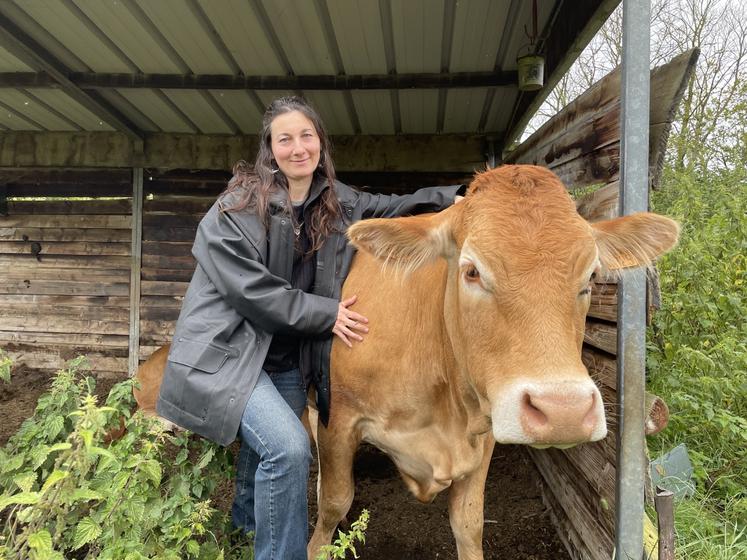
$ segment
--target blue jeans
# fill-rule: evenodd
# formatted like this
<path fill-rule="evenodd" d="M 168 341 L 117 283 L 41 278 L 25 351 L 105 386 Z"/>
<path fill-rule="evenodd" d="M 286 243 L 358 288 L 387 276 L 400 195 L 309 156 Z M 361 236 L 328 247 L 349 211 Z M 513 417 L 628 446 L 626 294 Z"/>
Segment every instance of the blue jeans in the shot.
<path fill-rule="evenodd" d="M 247 532 L 255 531 L 255 560 L 306 560 L 306 547 L 308 535 L 307 487 L 311 457 L 308 435 L 300 419 L 306 404 L 306 391 L 299 369 L 269 374 L 262 371 L 243 413 L 239 434 L 241 442 L 236 483 L 236 492 L 232 510 L 233 524 Z"/>

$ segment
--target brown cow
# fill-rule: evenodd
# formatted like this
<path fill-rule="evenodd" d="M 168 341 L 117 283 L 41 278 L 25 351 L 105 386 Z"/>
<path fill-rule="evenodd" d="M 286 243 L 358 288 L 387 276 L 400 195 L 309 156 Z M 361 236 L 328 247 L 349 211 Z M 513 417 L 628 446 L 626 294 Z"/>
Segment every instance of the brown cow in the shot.
<path fill-rule="evenodd" d="M 361 221 L 349 228 L 349 238 L 360 249 L 344 287 L 343 297 L 358 294 L 356 310 L 369 318 L 371 330 L 363 342 L 350 349 L 335 340 L 331 359 L 331 414 L 328 427 L 318 426 L 317 446 L 320 464 L 319 517 L 309 548 L 310 559 L 330 539 L 337 524 L 346 514 L 353 499 L 352 459 L 360 441 L 368 441 L 390 455 L 413 494 L 424 503 L 449 487 L 449 515 L 460 559 L 482 559 L 483 491 L 494 442 L 563 447 L 604 438 L 607 432 L 601 395 L 580 359 L 591 282 L 596 275 L 621 268 L 646 266 L 676 243 L 678 227 L 672 220 L 647 213 L 590 224 L 580 217 L 560 180 L 546 169 L 530 166 L 506 166 L 477 175 L 464 202 L 435 215 Z M 142 393 L 139 403 L 155 402 L 168 349 L 158 352 L 141 367 Z M 663 427 L 665 406 L 658 398 L 658 425 L 645 426 L 651 433 Z"/>
<path fill-rule="evenodd" d="M 590 224 L 580 217 L 560 180 L 548 170 L 532 166 L 507 166 L 476 175 L 464 202 L 435 215 L 361 221 L 349 228 L 348 236 L 360 250 L 344 286 L 343 297 L 358 294 L 357 311 L 369 318 L 370 331 L 364 341 L 350 349 L 336 341 L 331 356 L 331 414 L 328 427 L 318 426 L 319 482 L 319 518 L 309 546 L 309 558 L 328 541 L 353 500 L 352 460 L 357 446 L 366 440 L 391 456 L 411 492 L 427 503 L 440 491 L 449 487 L 449 514 L 460 560 L 482 558 L 483 487 L 495 442 L 563 447 L 604 438 L 607 431 L 601 395 L 580 358 L 591 283 L 597 275 L 621 268 L 644 266 L 675 245 L 679 227 L 670 219 L 647 213 Z"/>

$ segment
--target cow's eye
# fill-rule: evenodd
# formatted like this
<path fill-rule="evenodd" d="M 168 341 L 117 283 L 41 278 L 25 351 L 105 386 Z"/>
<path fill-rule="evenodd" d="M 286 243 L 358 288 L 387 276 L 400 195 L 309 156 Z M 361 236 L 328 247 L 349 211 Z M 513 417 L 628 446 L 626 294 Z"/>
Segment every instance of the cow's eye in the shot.
<path fill-rule="evenodd" d="M 465 278 L 470 281 L 474 281 L 479 280 L 480 276 L 479 272 L 475 266 L 470 264 L 466 267 L 465 272 Z"/>
<path fill-rule="evenodd" d="M 580 292 L 579 291 L 579 296 L 583 296 L 587 295 L 591 293 L 591 288 L 597 276 L 597 274 L 595 270 L 590 276 L 588 285 L 585 289 Z"/>

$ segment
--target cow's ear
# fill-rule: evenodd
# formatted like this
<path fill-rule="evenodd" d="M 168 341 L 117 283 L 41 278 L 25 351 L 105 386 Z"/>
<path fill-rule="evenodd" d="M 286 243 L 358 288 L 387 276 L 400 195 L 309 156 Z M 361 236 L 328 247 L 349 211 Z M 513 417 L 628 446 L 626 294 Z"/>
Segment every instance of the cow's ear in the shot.
<path fill-rule="evenodd" d="M 439 213 L 400 218 L 378 219 L 370 219 L 357 222 L 348 229 L 347 234 L 351 242 L 356 248 L 367 251 L 385 263 L 407 273 L 442 256 L 447 256 L 454 252 L 456 247 L 451 226 L 461 213 L 460 205 L 455 205 Z"/>
<path fill-rule="evenodd" d="M 657 257 L 667 252 L 676 245 L 679 233 L 679 226 L 674 220 L 652 213 L 643 212 L 592 224 L 595 240 L 597 245 L 602 266 L 608 270 L 617 270 L 626 268 L 650 266 Z"/>

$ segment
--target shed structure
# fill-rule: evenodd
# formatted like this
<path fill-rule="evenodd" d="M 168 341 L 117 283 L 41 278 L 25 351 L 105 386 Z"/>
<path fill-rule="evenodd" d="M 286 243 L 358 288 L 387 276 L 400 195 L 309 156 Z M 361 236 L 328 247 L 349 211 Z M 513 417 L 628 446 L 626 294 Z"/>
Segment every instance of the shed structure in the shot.
<path fill-rule="evenodd" d="M 0 1 L 0 344 L 19 364 L 53 370 L 74 354 L 88 354 L 97 374 L 123 375 L 170 338 L 194 264 L 190 251 L 197 222 L 224 187 L 234 161 L 253 156 L 264 107 L 277 95 L 302 94 L 316 106 L 332 135 L 336 167 L 342 181 L 380 192 L 408 192 L 419 185 L 452 183 L 501 160 L 501 154 L 515 142 L 538 107 L 621 0 L 538 0 L 536 50 L 545 57 L 545 86 L 537 91 L 518 91 L 516 58 L 529 41 L 525 30 L 532 28 L 532 2 L 520 0 L 69 0 Z M 610 559 L 615 532 L 615 430 L 605 441 L 573 450 L 532 453 L 543 476 L 544 496 L 572 558 Z M 575 117 L 565 111 L 509 156 L 510 161 L 537 162 L 557 170 L 569 187 L 617 181 L 619 174 L 619 76 L 575 104 Z M 615 403 L 615 285 L 602 285 L 594 294 L 585 360 L 610 403 Z M 676 100 L 692 60 L 687 58 L 675 75 L 660 79 Z M 663 139 L 673 116 L 670 105 L 652 108 L 652 124 L 660 126 Z"/>

